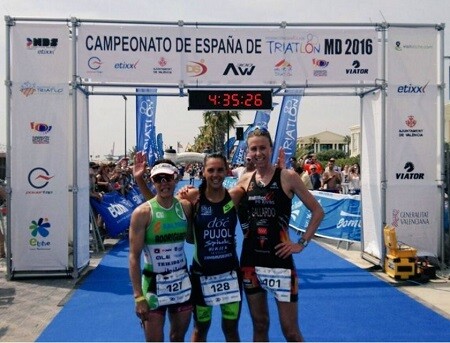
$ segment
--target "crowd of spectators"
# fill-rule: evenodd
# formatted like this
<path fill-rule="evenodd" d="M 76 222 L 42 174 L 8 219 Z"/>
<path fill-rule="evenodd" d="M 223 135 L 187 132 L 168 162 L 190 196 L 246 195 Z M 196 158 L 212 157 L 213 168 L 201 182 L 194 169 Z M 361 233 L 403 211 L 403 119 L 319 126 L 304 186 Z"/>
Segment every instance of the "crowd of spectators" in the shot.
<path fill-rule="evenodd" d="M 128 157 L 124 157 L 115 162 L 90 162 L 89 167 L 90 191 L 90 197 L 95 199 L 102 202 L 103 194 L 116 191 L 126 196 L 127 192 L 131 190 L 135 184 L 132 165 Z M 202 163 L 193 163 L 191 164 L 181 164 L 177 165 L 179 172 L 179 178 L 183 179 L 184 175 L 188 174 L 192 184 L 196 178 L 202 178 Z M 105 237 L 107 232 L 102 219 L 100 215 L 93 209 L 95 220 L 101 235 Z M 150 180 L 150 167 L 147 167 L 147 171 L 144 175 L 144 180 Z"/>
<path fill-rule="evenodd" d="M 356 163 L 352 165 L 345 164 L 341 166 L 337 166 L 335 158 L 330 158 L 324 167 L 317 159 L 316 154 L 308 154 L 299 159 L 291 158 L 289 162 L 290 167 L 295 170 L 309 190 L 317 190 L 329 192 L 355 195 L 360 194 L 361 187 L 360 182 L 360 166 Z"/>

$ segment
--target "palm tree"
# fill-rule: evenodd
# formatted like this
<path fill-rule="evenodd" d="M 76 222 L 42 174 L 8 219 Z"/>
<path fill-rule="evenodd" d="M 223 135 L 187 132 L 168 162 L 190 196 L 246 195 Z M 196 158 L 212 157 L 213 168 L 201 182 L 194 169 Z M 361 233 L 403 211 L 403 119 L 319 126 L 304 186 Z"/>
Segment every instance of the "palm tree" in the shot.
<path fill-rule="evenodd" d="M 318 152 L 316 150 L 316 144 L 319 144 L 320 142 L 320 140 L 316 137 L 312 137 L 310 138 L 309 139 L 310 144 L 309 148 L 310 150 L 312 149 L 314 153 Z"/>
<path fill-rule="evenodd" d="M 344 138 L 344 144 L 345 144 L 347 148 L 346 151 L 348 157 L 350 154 L 350 148 L 351 140 L 351 136 L 347 135 Z"/>
<path fill-rule="evenodd" d="M 206 127 L 205 133 L 210 140 L 209 142 L 213 152 L 214 151 L 224 153 L 224 145 L 225 141 L 229 138 L 229 129 L 234 128 L 236 123 L 240 120 L 240 112 L 236 111 L 207 111 L 203 113 L 204 122 Z"/>

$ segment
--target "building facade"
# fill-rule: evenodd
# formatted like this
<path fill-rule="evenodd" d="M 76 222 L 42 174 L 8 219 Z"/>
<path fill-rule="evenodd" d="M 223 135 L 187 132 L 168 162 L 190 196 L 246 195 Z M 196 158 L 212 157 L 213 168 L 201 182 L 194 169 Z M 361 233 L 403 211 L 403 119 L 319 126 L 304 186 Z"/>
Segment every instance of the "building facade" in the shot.
<path fill-rule="evenodd" d="M 348 153 L 351 146 L 351 141 L 349 141 L 350 136 L 345 136 L 335 133 L 328 131 L 325 131 L 312 135 L 297 138 L 297 143 L 299 147 L 304 149 L 311 150 L 315 153 L 331 150 L 339 150 Z"/>

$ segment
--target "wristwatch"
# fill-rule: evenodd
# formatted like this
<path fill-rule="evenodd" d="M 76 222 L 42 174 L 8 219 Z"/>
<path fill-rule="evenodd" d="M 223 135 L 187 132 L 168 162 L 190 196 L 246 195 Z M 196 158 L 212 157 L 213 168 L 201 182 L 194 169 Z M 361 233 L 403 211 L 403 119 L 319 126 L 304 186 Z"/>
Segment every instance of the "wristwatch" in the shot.
<path fill-rule="evenodd" d="M 298 244 L 302 245 L 305 249 L 308 246 L 309 242 L 302 237 L 303 238 L 301 238 L 298 240 Z"/>

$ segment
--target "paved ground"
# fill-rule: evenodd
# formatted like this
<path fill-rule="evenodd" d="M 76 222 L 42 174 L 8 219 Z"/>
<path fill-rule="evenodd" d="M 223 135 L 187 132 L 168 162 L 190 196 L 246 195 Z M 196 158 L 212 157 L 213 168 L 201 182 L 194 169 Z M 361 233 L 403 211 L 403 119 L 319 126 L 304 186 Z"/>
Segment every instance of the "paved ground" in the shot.
<path fill-rule="evenodd" d="M 35 341 L 51 320 L 57 315 L 78 285 L 83 282 L 83 278 L 98 265 L 104 253 L 92 253 L 89 267 L 83 272 L 83 276 L 78 280 L 63 278 L 36 279 L 12 281 L 7 281 L 5 259 L 0 259 L 0 342 L 30 342 Z M 439 272 L 442 277 L 422 285 L 416 285 L 405 281 L 397 282 L 381 271 L 373 271 L 374 275 L 396 286 L 401 290 L 432 309 L 450 319 L 450 268 Z M 348 249 L 344 243 L 338 249 L 335 241 L 318 238 L 316 242 L 362 268 L 370 268 L 374 266 L 360 257 L 360 244 L 352 244 Z M 107 252 L 117 241 L 108 239 L 104 244 Z"/>
<path fill-rule="evenodd" d="M 48 324 L 57 315 L 78 285 L 83 282 L 84 277 L 98 265 L 104 255 L 117 241 L 110 239 L 105 241 L 105 252 L 92 253 L 89 265 L 83 272 L 81 277 L 77 280 L 70 278 L 46 278 L 24 279 L 9 281 L 6 278 L 6 262 L 4 258 L 0 259 L 0 342 L 31 342 L 35 341 Z"/>

